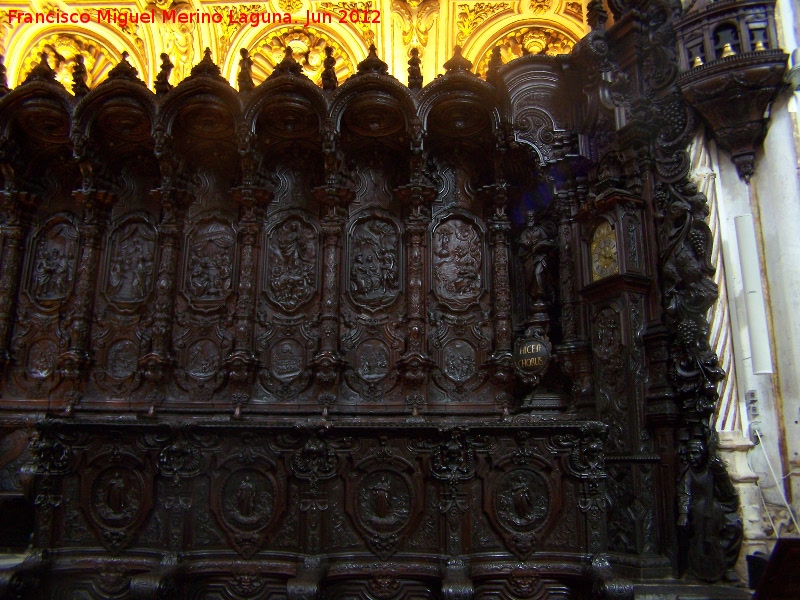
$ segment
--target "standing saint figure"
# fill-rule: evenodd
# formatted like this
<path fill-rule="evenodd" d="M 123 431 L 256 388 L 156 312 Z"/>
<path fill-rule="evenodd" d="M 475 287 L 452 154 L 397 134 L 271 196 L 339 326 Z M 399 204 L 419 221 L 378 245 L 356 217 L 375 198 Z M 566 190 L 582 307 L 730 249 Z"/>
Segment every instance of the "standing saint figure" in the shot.
<path fill-rule="evenodd" d="M 703 439 L 690 439 L 687 444 L 687 455 L 688 465 L 681 477 L 678 488 L 678 527 L 687 549 L 685 558 L 690 574 L 703 581 L 713 582 L 722 579 L 736 580 L 732 570 L 736 561 L 742 540 L 743 530 L 742 522 L 738 514 L 739 498 L 721 461 L 716 457 L 710 457 L 706 443 Z"/>

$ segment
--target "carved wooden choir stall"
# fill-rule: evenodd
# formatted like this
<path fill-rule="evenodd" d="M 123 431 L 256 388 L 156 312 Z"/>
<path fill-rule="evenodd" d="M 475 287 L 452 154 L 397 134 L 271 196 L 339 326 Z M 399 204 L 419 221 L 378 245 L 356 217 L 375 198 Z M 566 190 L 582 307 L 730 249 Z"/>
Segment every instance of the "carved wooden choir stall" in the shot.
<path fill-rule="evenodd" d="M 1 89 L 2 247 L 0 310 L 3 433 L 32 440 L 2 467 L 17 472 L 19 495 L 35 516 L 30 554 L 24 562 L 0 575 L 0 596 L 11 598 L 184 598 L 199 599 L 332 598 L 632 598 L 634 582 L 675 576 L 710 582 L 730 577 L 742 534 L 736 494 L 715 451 L 709 420 L 723 373 L 709 347 L 706 312 L 716 299 L 705 199 L 689 181 L 685 150 L 697 120 L 679 90 L 674 15 L 666 4 L 647 2 L 642 11 L 619 10 L 613 30 L 599 1 L 589 3 L 590 32 L 568 56 L 527 55 L 504 66 L 496 52 L 484 79 L 456 49 L 442 76 L 422 86 L 417 55 L 410 59 L 408 86 L 391 76 L 374 50 L 343 83 L 327 68 L 320 88 L 305 77 L 290 50 L 266 82 L 254 87 L 243 50 L 237 91 L 222 78 L 210 52 L 177 87 L 169 85 L 169 56 L 151 93 L 125 58 L 91 91 L 76 68 L 72 95 L 55 81 L 46 55 L 21 86 Z"/>

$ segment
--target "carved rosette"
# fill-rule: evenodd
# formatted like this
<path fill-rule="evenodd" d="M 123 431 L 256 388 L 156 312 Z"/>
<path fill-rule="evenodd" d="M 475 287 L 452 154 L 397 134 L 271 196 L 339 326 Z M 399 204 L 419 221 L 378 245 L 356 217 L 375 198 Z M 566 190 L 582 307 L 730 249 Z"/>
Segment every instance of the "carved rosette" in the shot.
<path fill-rule="evenodd" d="M 152 507 L 152 468 L 150 463 L 131 453 L 114 448 L 97 456 L 80 472 L 81 488 L 81 506 L 90 525 L 103 545 L 113 553 L 117 553 L 129 545 L 145 521 Z"/>
<path fill-rule="evenodd" d="M 357 530 L 372 551 L 384 561 L 397 551 L 403 540 L 410 532 L 422 510 L 423 505 L 422 476 L 412 463 L 398 457 L 393 457 L 384 449 L 376 454 L 361 461 L 346 479 L 347 510 Z"/>
<path fill-rule="evenodd" d="M 284 483 L 285 477 L 277 469 L 275 464 L 257 450 L 251 448 L 222 462 L 213 475 L 211 483 L 211 512 L 235 549 L 246 558 L 250 557 L 263 546 L 267 538 L 277 527 L 283 513 Z"/>

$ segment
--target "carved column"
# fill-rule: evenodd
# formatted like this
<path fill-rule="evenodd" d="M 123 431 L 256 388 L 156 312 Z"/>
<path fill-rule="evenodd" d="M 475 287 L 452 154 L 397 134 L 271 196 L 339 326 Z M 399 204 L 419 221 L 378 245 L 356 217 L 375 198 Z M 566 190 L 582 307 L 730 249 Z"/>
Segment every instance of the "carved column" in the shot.
<path fill-rule="evenodd" d="M 513 328 L 511 316 L 511 295 L 509 265 L 509 242 L 510 220 L 506 212 L 507 197 L 505 184 L 498 184 L 491 189 L 494 212 L 489 219 L 490 243 L 492 249 L 493 281 L 494 352 L 491 358 L 494 366 L 494 380 L 500 385 L 505 385 L 510 381 L 513 371 L 511 352 L 513 341 Z M 499 396 L 499 402 L 504 412 L 509 412 L 511 398 L 504 393 Z"/>
<path fill-rule="evenodd" d="M 343 209 L 346 204 L 348 196 L 347 190 L 331 186 L 315 190 L 323 196 L 322 201 L 325 206 L 325 211 L 321 219 L 323 235 L 323 268 L 320 323 L 320 343 L 319 352 L 312 361 L 315 371 L 315 376 L 320 386 L 319 400 L 323 407 L 323 414 L 327 414 L 328 409 L 336 400 L 336 386 L 343 363 L 339 351 L 340 296 L 341 262 L 341 252 L 344 221 Z"/>
<path fill-rule="evenodd" d="M 2 262 L 0 266 L 0 367 L 8 360 L 8 350 L 14 318 L 14 308 L 18 293 L 24 241 L 28 231 L 29 225 L 25 219 L 21 207 L 17 205 L 20 195 L 16 193 L 6 193 L 3 197 L 3 223 L 0 227 L 0 234 L 2 238 Z"/>
<path fill-rule="evenodd" d="M 253 350 L 254 307 L 255 297 L 257 256 L 257 241 L 261 230 L 260 223 L 260 212 L 255 203 L 256 198 L 253 189 L 240 190 L 240 199 L 241 204 L 239 225 L 241 241 L 240 248 L 240 274 L 236 307 L 234 314 L 234 347 L 226 361 L 228 376 L 231 383 L 232 400 L 236 408 L 237 417 L 242 406 L 249 400 L 248 388 L 253 379 L 257 363 Z"/>
<path fill-rule="evenodd" d="M 87 350 L 89 342 L 91 315 L 95 297 L 100 244 L 107 217 L 106 204 L 109 199 L 107 193 L 84 189 L 73 193 L 74 197 L 83 208 L 83 219 L 79 229 L 81 244 L 77 269 L 77 280 L 64 323 L 61 327 L 61 344 L 67 349 L 59 355 L 58 367 L 63 377 L 71 383 L 71 388 L 67 393 L 68 402 L 67 411 L 79 400 L 77 388 L 79 380 L 83 377 L 89 358 Z"/>
<path fill-rule="evenodd" d="M 402 201 L 409 201 L 413 209 L 405 219 L 407 263 L 406 276 L 406 307 L 407 329 L 405 353 L 399 362 L 408 390 L 405 399 L 412 412 L 412 416 L 417 417 L 419 408 L 426 403 L 425 385 L 427 378 L 427 374 L 434 364 L 426 352 L 425 319 L 425 274 L 428 268 L 426 246 L 426 235 L 430 221 L 430 217 L 425 204 L 435 197 L 435 190 L 414 185 L 409 185 L 397 192 Z"/>
<path fill-rule="evenodd" d="M 143 354 L 139 361 L 139 366 L 145 378 L 151 385 L 151 395 L 156 393 L 154 386 L 163 381 L 172 362 L 171 349 L 172 322 L 173 318 L 176 272 L 180 240 L 181 225 L 176 204 L 176 190 L 169 188 L 163 188 L 155 192 L 160 199 L 162 207 L 162 218 L 158 227 L 159 239 L 159 263 L 156 280 L 154 299 L 150 307 L 150 330 L 143 338 Z M 158 399 L 154 395 L 151 399 L 151 410 Z"/>
<path fill-rule="evenodd" d="M 562 367 L 564 372 L 572 381 L 572 401 L 575 408 L 591 410 L 593 404 L 591 355 L 587 336 L 582 326 L 581 312 L 583 303 L 577 291 L 579 276 L 577 264 L 579 236 L 579 230 L 573 219 L 580 198 L 585 197 L 587 191 L 585 181 L 570 179 L 565 187 L 556 191 L 555 208 L 557 222 L 559 257 L 559 280 L 557 284 L 559 299 L 561 307 L 561 322 L 563 341 L 557 348 L 559 355 L 563 356 Z"/>

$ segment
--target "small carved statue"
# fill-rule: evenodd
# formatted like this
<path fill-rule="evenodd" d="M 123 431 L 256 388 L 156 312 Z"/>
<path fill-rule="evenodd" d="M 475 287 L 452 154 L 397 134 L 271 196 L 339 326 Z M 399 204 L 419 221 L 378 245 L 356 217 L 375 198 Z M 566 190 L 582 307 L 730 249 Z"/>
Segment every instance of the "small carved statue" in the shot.
<path fill-rule="evenodd" d="M 243 48 L 240 51 L 241 58 L 239 64 L 239 72 L 237 78 L 238 87 L 241 92 L 250 91 L 255 87 L 252 78 L 252 71 L 253 61 L 250 57 L 247 49 Z"/>
<path fill-rule="evenodd" d="M 75 96 L 85 96 L 89 91 L 86 81 L 88 76 L 83 55 L 77 54 L 75 57 L 75 64 L 72 70 L 72 89 Z"/>
<path fill-rule="evenodd" d="M 549 269 L 550 256 L 557 248 L 554 228 L 547 223 L 537 222 L 534 212 L 530 211 L 527 216 L 527 226 L 520 236 L 518 253 L 522 261 L 529 296 L 536 301 L 552 302 L 553 286 Z"/>
<path fill-rule="evenodd" d="M 156 77 L 155 88 L 157 95 L 165 94 L 171 90 L 173 86 L 169 82 L 169 78 L 174 67 L 167 53 L 161 53 L 160 57 L 162 62 L 160 66 L 160 70 Z"/>
<path fill-rule="evenodd" d="M 742 523 L 738 514 L 739 498 L 721 461 L 716 457 L 710 457 L 706 443 L 703 439 L 691 439 L 687 444 L 687 455 L 688 465 L 679 481 L 678 492 L 678 526 L 687 548 L 685 559 L 690 574 L 703 581 L 713 582 L 722 579 L 737 580 L 732 570 L 737 558 L 743 535 Z"/>

